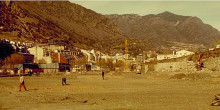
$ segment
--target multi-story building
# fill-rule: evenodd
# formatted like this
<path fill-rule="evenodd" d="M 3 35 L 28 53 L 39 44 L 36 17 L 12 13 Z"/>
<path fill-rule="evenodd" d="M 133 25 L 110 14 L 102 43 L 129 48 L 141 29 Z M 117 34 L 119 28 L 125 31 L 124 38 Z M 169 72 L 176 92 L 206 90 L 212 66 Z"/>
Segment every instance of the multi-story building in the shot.
<path fill-rule="evenodd" d="M 138 62 L 142 62 L 146 59 L 144 59 L 144 55 L 142 54 L 140 54 L 136 56 L 136 61 Z"/>

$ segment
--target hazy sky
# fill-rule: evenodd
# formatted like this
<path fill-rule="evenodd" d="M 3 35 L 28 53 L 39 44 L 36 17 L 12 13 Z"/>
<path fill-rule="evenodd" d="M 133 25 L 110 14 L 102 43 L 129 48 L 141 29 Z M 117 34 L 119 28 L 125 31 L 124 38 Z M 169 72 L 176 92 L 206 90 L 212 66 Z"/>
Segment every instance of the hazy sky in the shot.
<path fill-rule="evenodd" d="M 161 13 L 165 11 L 167 11 L 171 12 L 175 14 L 189 16 L 195 16 L 201 18 L 204 23 L 209 24 L 216 28 L 220 31 L 220 1 L 71 1 L 84 7 L 92 10 L 98 13 L 105 14 L 137 14 L 141 15 L 156 14 Z"/>

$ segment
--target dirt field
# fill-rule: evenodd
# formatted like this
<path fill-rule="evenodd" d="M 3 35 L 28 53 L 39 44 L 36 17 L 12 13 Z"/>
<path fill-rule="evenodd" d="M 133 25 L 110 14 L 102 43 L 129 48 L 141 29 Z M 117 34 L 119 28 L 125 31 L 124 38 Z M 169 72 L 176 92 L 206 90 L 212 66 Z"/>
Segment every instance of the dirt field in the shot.
<path fill-rule="evenodd" d="M 106 80 L 102 80 L 101 75 L 80 75 L 82 74 L 68 76 L 62 75 L 51 75 L 29 76 L 25 76 L 25 83 L 29 91 L 24 91 L 24 89 L 19 93 L 18 88 L 19 77 L 0 77 L 0 109 L 31 110 L 40 109 L 47 110 L 45 109 L 58 110 L 63 110 L 96 109 L 132 109 L 165 110 L 214 110 L 220 109 L 220 107 L 210 106 L 215 94 L 220 93 L 220 78 L 208 78 L 200 80 L 189 80 L 169 79 L 169 76 L 163 75 L 151 75 L 153 74 L 140 75 L 133 73 L 127 73 L 129 74 L 115 75 L 106 74 Z M 68 85 L 62 86 L 61 83 L 61 78 L 66 76 Z"/>

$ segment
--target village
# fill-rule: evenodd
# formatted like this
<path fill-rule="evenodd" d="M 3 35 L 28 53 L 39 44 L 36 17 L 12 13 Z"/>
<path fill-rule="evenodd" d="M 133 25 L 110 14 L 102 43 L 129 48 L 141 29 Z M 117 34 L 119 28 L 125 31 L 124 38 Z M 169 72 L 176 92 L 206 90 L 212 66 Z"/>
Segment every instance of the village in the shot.
<path fill-rule="evenodd" d="M 5 39 L 0 41 L 1 43 L 13 47 L 13 51 L 11 55 L 15 54 L 23 56 L 23 60 L 19 57 L 15 58 L 14 61 L 7 60 L 10 56 L 1 61 L 1 73 L 8 72 L 4 74 L 12 75 L 17 74 L 18 70 L 24 74 L 30 71 L 37 73 L 50 74 L 58 72 L 70 72 L 74 73 L 78 72 L 97 71 L 109 70 L 107 71 L 129 71 L 145 73 L 152 70 L 150 67 L 151 64 L 156 61 L 159 62 L 163 61 L 163 63 L 159 63 L 155 66 L 153 70 L 156 71 L 160 70 L 160 71 L 168 69 L 172 69 L 172 71 L 177 70 L 181 68 L 190 68 L 186 65 L 192 65 L 191 70 L 196 69 L 192 67 L 195 65 L 193 61 L 189 62 L 186 58 L 195 54 L 196 53 L 180 48 L 178 52 L 176 50 L 169 54 L 159 54 L 154 51 L 150 51 L 141 53 L 136 56 L 132 56 L 129 54 L 121 53 L 117 53 L 113 56 L 106 53 L 102 53 L 97 50 L 86 50 L 75 47 L 68 47 L 61 43 L 36 44 L 35 42 L 22 42 L 24 43 L 11 41 Z M 182 57 L 186 60 L 179 60 L 172 63 L 180 63 L 178 64 L 166 64 L 171 61 L 166 62 L 165 60 L 181 59 Z M 219 49 L 219 45 L 217 45 L 215 49 Z M 18 62 L 20 58 L 23 61 Z M 208 50 L 215 50 L 213 48 Z M 159 65 L 165 65 L 162 67 Z M 183 64 L 188 62 L 188 64 Z"/>

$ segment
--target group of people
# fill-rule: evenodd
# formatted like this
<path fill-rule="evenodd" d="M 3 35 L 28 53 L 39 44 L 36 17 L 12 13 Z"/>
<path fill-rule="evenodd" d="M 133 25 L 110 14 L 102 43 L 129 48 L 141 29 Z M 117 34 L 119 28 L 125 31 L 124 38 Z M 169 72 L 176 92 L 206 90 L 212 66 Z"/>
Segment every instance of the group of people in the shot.
<path fill-rule="evenodd" d="M 19 71 L 18 75 L 19 73 L 20 80 L 19 87 L 19 91 L 21 91 L 22 85 L 24 87 L 25 91 L 27 91 L 24 80 L 24 78 L 20 73 Z M 62 85 L 66 85 L 66 78 L 62 78 Z M 104 71 L 102 71 L 102 78 L 104 81 L 104 75 L 105 75 Z M 30 75 L 30 74 L 29 73 L 29 75 Z"/>

